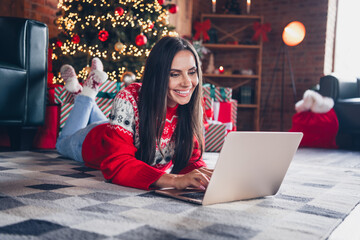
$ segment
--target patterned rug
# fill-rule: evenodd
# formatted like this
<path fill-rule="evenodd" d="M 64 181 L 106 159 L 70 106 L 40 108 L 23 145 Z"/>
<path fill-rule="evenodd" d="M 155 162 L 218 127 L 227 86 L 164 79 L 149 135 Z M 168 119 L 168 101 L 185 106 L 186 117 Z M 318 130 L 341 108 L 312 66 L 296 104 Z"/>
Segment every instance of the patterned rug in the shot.
<path fill-rule="evenodd" d="M 291 164 L 282 186 L 276 196 L 244 201 L 212 205 L 204 207 L 156 195 L 152 192 L 122 187 L 105 182 L 100 172 L 83 166 L 74 161 L 62 158 L 55 151 L 37 152 L 0 152 L 0 239 L 158 239 L 326 239 L 360 201 L 360 152 L 334 150 L 300 149 Z M 218 154 L 206 153 L 204 157 L 210 166 L 214 166 Z"/>

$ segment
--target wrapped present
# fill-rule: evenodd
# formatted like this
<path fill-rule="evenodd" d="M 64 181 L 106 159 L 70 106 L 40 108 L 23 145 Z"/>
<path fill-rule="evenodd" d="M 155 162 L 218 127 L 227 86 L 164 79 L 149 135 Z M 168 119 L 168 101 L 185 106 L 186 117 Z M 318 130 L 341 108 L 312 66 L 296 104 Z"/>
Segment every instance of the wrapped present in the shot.
<path fill-rule="evenodd" d="M 125 87 L 125 83 L 123 82 L 120 83 L 112 81 L 106 81 L 99 87 L 99 91 L 95 99 L 96 102 L 100 109 L 104 113 L 107 118 L 110 113 L 111 107 L 111 106 L 113 99 L 119 91 Z"/>
<path fill-rule="evenodd" d="M 61 104 L 68 103 L 73 103 L 74 99 L 73 94 L 67 91 L 66 90 L 64 86 L 61 86 L 57 85 L 54 89 L 54 99 L 55 103 Z"/>
<path fill-rule="evenodd" d="M 232 96 L 232 90 L 231 88 L 219 87 L 216 86 L 211 84 L 204 84 L 203 87 L 203 93 L 204 97 L 208 96 L 215 101 L 220 102 L 227 102 L 231 100 Z M 207 106 L 207 103 L 205 98 L 205 106 Z"/>
<path fill-rule="evenodd" d="M 116 95 L 118 91 L 119 91 L 125 87 L 125 83 L 122 82 L 120 83 L 108 80 L 102 84 L 99 88 L 99 92 L 96 97 L 95 100 L 100 109 L 104 113 L 107 118 L 110 113 L 111 106 L 113 99 Z M 73 106 L 74 99 L 73 94 L 69 93 L 63 86 L 58 86 L 54 88 L 55 95 L 54 93 L 55 103 L 61 104 L 60 124 L 60 128 L 62 129 L 66 121 Z"/>
<path fill-rule="evenodd" d="M 220 152 L 221 149 L 223 145 L 227 131 L 227 125 L 220 122 L 213 121 L 209 121 L 211 122 L 208 122 L 208 126 L 205 131 L 205 151 L 208 152 Z"/>
<path fill-rule="evenodd" d="M 73 103 L 63 103 L 62 105 L 61 103 L 60 116 L 60 129 L 62 129 L 63 128 L 71 110 L 72 110 L 73 106 Z"/>
<path fill-rule="evenodd" d="M 205 121 L 209 120 L 213 120 L 213 99 L 210 98 L 210 96 L 204 95 L 203 100 L 204 117 L 204 118 Z"/>
<path fill-rule="evenodd" d="M 44 125 L 40 126 L 38 129 L 36 134 L 34 138 L 33 145 L 34 148 L 45 149 L 53 149 L 56 147 L 56 143 L 59 131 L 60 106 L 58 105 L 48 105 L 46 108 L 45 121 Z"/>
<path fill-rule="evenodd" d="M 234 99 L 231 99 L 232 108 L 231 111 L 231 117 L 233 124 L 233 126 L 232 131 L 236 131 L 237 129 L 237 113 L 238 105 L 238 101 Z"/>
<path fill-rule="evenodd" d="M 233 99 L 230 100 L 232 101 L 226 102 L 214 102 L 214 120 L 222 123 L 226 125 L 228 131 L 234 131 L 236 130 L 237 112 L 237 101 Z"/>

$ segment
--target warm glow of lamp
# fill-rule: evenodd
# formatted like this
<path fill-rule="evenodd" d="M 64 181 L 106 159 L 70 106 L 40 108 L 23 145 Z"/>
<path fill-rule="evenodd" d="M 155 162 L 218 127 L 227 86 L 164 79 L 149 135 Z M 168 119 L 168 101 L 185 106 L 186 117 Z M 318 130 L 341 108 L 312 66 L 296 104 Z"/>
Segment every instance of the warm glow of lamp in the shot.
<path fill-rule="evenodd" d="M 285 44 L 289 46 L 295 46 L 301 43 L 303 40 L 305 36 L 306 30 L 305 32 L 305 27 L 301 22 L 297 21 L 292 21 L 294 22 L 289 23 L 284 29 L 282 36 L 282 38 Z"/>

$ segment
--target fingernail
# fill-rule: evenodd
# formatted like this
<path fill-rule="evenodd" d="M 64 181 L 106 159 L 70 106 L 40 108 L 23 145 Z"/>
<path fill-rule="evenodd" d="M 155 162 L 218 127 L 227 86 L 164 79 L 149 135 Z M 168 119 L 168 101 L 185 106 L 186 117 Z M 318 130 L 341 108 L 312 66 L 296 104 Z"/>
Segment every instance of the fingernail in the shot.
<path fill-rule="evenodd" d="M 206 188 L 204 186 L 200 185 L 200 189 L 205 190 Z"/>

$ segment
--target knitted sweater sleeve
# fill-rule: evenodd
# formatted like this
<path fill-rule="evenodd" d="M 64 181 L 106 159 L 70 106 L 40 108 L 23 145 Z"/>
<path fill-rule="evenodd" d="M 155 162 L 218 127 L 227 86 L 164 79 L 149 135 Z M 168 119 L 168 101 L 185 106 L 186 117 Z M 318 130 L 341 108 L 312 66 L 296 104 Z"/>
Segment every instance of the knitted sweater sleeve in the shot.
<path fill-rule="evenodd" d="M 107 154 L 101 163 L 100 168 L 105 178 L 112 181 L 112 183 L 136 188 L 148 190 L 151 184 L 160 178 L 165 173 L 164 169 L 157 169 L 145 163 L 140 160 L 136 159 L 135 154 L 137 150 L 134 144 L 135 138 L 134 136 L 137 125 L 137 117 L 135 113 L 136 109 L 136 102 L 128 95 L 124 93 L 119 95 L 114 99 L 111 113 L 109 117 L 110 123 L 105 130 L 102 140 L 102 146 Z"/>

